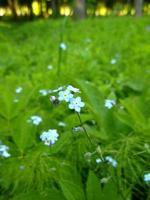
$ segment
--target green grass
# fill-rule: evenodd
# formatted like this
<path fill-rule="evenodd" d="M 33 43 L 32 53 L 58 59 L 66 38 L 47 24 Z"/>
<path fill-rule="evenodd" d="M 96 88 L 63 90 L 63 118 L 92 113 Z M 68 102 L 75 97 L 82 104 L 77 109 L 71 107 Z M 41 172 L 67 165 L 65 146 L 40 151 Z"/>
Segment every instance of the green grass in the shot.
<path fill-rule="evenodd" d="M 149 89 L 150 71 L 150 44 L 148 26 L 150 25 L 148 16 L 138 19 L 130 17 L 116 17 L 112 18 L 99 18 L 76 22 L 69 19 L 53 20 L 41 20 L 30 22 L 18 23 L 0 22 L 0 139 L 2 143 L 9 146 L 10 158 L 0 157 L 0 199 L 22 200 L 39 199 L 44 200 L 48 199 L 57 200 L 105 200 L 110 199 L 121 200 L 131 200 L 132 194 L 138 194 L 140 200 L 148 200 L 148 183 L 144 183 L 143 178 L 144 174 L 150 172 L 150 166 L 148 161 L 150 152 L 149 136 L 150 126 L 149 109 L 150 93 Z M 86 105 L 81 114 L 82 121 L 92 141 L 92 147 L 83 131 L 72 133 L 72 127 L 81 125 L 75 113 L 67 108 L 65 103 L 54 107 L 49 100 L 50 95 L 44 96 L 39 95 L 39 89 L 54 89 L 60 86 L 70 84 L 82 90 L 81 96 Z M 39 137 L 41 133 L 52 128 L 57 129 L 60 136 L 58 141 L 51 147 L 44 146 Z M 107 163 L 96 164 L 95 160 L 99 157 L 99 146 L 100 144 L 103 157 L 110 155 L 119 163 L 115 169 Z M 38 127 L 26 122 L 32 114 L 42 116 L 43 121 Z M 114 99 L 117 105 L 108 110 L 104 105 L 105 99 Z M 59 45 L 62 40 L 67 46 L 66 51 L 60 51 Z M 109 180 L 103 189 L 99 183 L 104 177 Z M 61 120 L 67 124 L 65 128 L 57 126 Z M 20 86 L 24 89 L 17 95 L 15 89 Z M 48 70 L 48 65 L 52 65 L 54 69 Z M 116 60 L 116 64 L 111 64 L 112 59 Z M 95 152 L 89 157 L 88 152 Z M 20 100 L 15 103 L 13 99 Z M 22 165 L 24 170 L 19 170 Z"/>

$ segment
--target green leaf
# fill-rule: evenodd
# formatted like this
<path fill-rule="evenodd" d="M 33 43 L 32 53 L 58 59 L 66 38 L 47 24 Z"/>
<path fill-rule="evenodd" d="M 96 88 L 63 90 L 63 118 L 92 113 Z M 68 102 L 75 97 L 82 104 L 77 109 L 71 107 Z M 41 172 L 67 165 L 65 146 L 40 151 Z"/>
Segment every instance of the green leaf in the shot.
<path fill-rule="evenodd" d="M 89 174 L 87 183 L 86 192 L 87 196 L 87 200 L 100 200 L 101 193 L 100 186 L 100 181 L 92 171 L 90 171 Z"/>
<path fill-rule="evenodd" d="M 67 200 L 83 200 L 85 199 L 84 196 L 82 189 L 78 184 L 73 183 L 73 181 L 65 180 L 61 180 L 60 183 L 61 188 L 63 192 L 63 193 Z"/>
<path fill-rule="evenodd" d="M 107 199 L 116 200 L 121 200 L 121 198 L 120 197 L 116 186 L 111 180 L 106 183 L 103 187 L 101 186 L 100 181 L 93 172 L 90 172 L 88 178 L 86 191 L 87 193 L 87 199 L 90 200 L 109 200 Z"/>

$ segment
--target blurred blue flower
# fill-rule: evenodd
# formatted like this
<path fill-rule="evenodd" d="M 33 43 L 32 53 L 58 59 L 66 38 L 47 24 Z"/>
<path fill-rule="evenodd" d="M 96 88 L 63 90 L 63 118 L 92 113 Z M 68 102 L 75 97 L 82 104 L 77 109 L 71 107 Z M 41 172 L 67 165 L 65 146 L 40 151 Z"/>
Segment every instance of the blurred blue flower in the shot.
<path fill-rule="evenodd" d="M 40 138 L 44 143 L 46 145 L 52 145 L 53 144 L 58 140 L 59 134 L 58 134 L 56 129 L 50 129 L 46 132 L 45 130 L 40 136 Z"/>
<path fill-rule="evenodd" d="M 117 167 L 117 161 L 115 160 L 110 156 L 106 156 L 105 159 L 108 163 L 110 163 L 113 167 Z"/>
<path fill-rule="evenodd" d="M 146 173 L 148 174 L 144 174 L 144 181 L 146 182 L 150 182 L 150 173 Z"/>
<path fill-rule="evenodd" d="M 21 87 L 17 87 L 15 91 L 17 93 L 22 93 L 20 92 L 24 89 Z"/>
<path fill-rule="evenodd" d="M 75 93 L 80 92 L 80 90 L 79 89 L 72 86 L 73 85 L 68 85 L 67 87 L 67 91 L 68 90 Z"/>
<path fill-rule="evenodd" d="M 118 61 L 117 60 L 113 58 L 114 59 L 111 59 L 110 63 L 113 64 L 114 64 Z"/>
<path fill-rule="evenodd" d="M 9 147 L 5 145 L 3 145 L 0 141 L 0 156 L 7 158 L 11 156 L 7 151 L 9 150 Z"/>
<path fill-rule="evenodd" d="M 48 93 L 49 92 L 45 89 L 40 89 L 39 92 L 42 96 L 46 96 Z"/>
<path fill-rule="evenodd" d="M 96 161 L 97 164 L 101 163 L 103 161 L 99 158 L 97 158 Z"/>
<path fill-rule="evenodd" d="M 110 109 L 116 104 L 115 100 L 107 99 L 105 100 L 105 104 L 104 104 L 106 108 Z"/>
<path fill-rule="evenodd" d="M 63 50 L 66 50 L 67 48 L 66 44 L 63 42 L 61 42 L 59 47 Z"/>
<path fill-rule="evenodd" d="M 29 122 L 35 125 L 39 125 L 42 121 L 42 118 L 39 116 L 31 116 L 29 120 L 26 122 Z"/>

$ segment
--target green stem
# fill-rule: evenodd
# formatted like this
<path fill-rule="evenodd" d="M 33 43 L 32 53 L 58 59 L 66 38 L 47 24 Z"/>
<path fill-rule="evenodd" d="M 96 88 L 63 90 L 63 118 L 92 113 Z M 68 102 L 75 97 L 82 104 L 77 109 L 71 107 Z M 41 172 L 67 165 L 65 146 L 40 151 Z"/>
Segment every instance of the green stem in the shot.
<path fill-rule="evenodd" d="M 79 113 L 77 112 L 76 112 L 80 122 L 80 124 L 84 131 L 91 145 L 93 146 L 93 144 L 90 138 L 90 137 L 87 132 L 86 128 L 84 126 Z"/>

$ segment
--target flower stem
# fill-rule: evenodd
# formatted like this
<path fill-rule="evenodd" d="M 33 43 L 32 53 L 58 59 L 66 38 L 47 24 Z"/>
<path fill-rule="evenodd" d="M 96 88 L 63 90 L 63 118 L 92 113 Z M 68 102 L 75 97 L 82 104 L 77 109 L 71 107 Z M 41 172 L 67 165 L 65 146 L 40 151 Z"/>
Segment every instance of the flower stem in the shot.
<path fill-rule="evenodd" d="M 89 136 L 87 131 L 85 127 L 84 126 L 79 113 L 77 112 L 76 112 L 80 122 L 80 124 L 84 131 L 87 137 L 87 138 L 92 146 L 93 146 L 93 144 L 90 138 L 90 136 Z"/>

